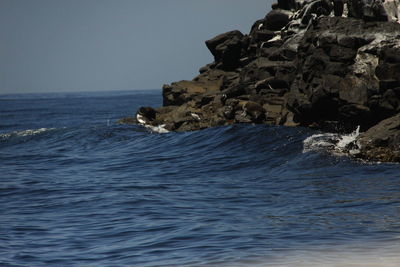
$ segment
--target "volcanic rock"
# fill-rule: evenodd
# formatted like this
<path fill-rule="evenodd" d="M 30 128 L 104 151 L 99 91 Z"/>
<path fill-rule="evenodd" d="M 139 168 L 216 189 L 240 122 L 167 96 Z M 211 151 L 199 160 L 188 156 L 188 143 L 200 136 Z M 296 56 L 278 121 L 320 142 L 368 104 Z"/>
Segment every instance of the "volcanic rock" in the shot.
<path fill-rule="evenodd" d="M 400 113 L 390 118 L 384 120 L 364 133 L 359 136 L 358 141 L 360 147 L 360 151 L 358 157 L 369 160 L 380 161 L 390 161 L 394 162 L 395 161 L 400 162 Z"/>
<path fill-rule="evenodd" d="M 395 124 L 400 110 L 400 0 L 344 0 L 278 0 L 267 15 L 254 23 L 248 36 L 236 30 L 221 34 L 207 41 L 206 45 L 214 57 L 214 61 L 200 69 L 200 74 L 192 80 L 176 82 L 163 87 L 163 107 L 152 110 L 144 107 L 137 112 L 149 123 L 165 125 L 166 129 L 174 131 L 188 131 L 237 123 L 257 123 L 273 125 L 301 126 L 342 133 L 349 133 L 360 125 L 361 131 L 367 131 L 360 141 L 363 145 L 361 150 L 364 158 L 378 158 L 382 160 L 399 160 L 393 153 L 386 157 L 373 157 L 371 153 L 375 147 L 382 151 L 396 150 L 397 135 L 400 130 Z M 386 134 L 390 137 L 388 142 L 375 142 L 374 136 L 381 138 Z M 381 130 L 373 130 L 375 125 Z M 385 121 L 391 117 L 390 123 Z"/>

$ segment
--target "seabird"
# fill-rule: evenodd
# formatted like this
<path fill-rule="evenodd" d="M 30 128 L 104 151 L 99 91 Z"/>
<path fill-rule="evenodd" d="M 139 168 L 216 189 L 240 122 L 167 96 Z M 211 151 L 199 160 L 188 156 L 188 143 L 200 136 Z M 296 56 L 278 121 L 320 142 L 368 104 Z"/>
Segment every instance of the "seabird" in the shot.
<path fill-rule="evenodd" d="M 137 114 L 136 118 L 139 123 L 145 125 L 146 123 L 146 122 L 143 116 L 139 114 Z"/>
<path fill-rule="evenodd" d="M 191 117 L 198 121 L 202 120 L 201 119 L 199 115 L 195 113 L 191 113 L 191 115 L 190 113 Z"/>

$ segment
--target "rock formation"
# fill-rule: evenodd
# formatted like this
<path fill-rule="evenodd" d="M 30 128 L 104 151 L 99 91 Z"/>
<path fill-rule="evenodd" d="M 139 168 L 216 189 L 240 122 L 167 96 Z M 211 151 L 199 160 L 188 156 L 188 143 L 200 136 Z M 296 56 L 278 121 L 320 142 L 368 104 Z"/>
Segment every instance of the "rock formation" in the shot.
<path fill-rule="evenodd" d="M 148 107 L 140 109 L 137 114 L 147 124 L 154 126 L 161 125 L 170 131 L 188 131 L 237 123 L 249 123 L 292 126 L 303 126 L 333 132 L 350 132 L 360 126 L 362 132 L 368 131 L 360 137 L 361 151 L 366 152 L 359 157 L 371 159 L 400 161 L 399 119 L 400 103 L 400 0 L 278 0 L 267 15 L 254 23 L 248 35 L 237 31 L 231 31 L 217 36 L 207 41 L 206 45 L 214 57 L 214 61 L 200 69 L 200 74 L 191 81 L 179 81 L 163 87 L 163 107 L 153 109 Z M 398 151 L 387 157 L 379 156 L 387 150 Z M 375 137 L 385 141 L 370 142 Z M 389 134 L 387 139 L 381 137 L 382 133 Z M 374 152 L 379 143 L 379 152 Z"/>

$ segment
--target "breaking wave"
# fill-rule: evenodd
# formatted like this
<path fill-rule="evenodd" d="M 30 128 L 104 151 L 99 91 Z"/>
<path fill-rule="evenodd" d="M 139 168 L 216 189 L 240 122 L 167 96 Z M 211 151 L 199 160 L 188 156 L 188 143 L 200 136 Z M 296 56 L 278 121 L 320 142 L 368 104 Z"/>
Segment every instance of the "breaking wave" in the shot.
<path fill-rule="evenodd" d="M 159 133 L 161 134 L 170 132 L 164 127 L 166 126 L 165 124 L 159 125 L 153 126 L 155 125 L 148 124 L 142 115 L 139 114 L 138 113 L 136 117 L 138 124 L 150 130 L 151 132 L 155 133 Z"/>
<path fill-rule="evenodd" d="M 40 128 L 38 129 L 30 129 L 18 131 L 14 131 L 6 133 L 0 134 L 0 140 L 6 140 L 15 137 L 22 137 L 33 136 L 41 134 L 47 132 L 56 130 L 56 128 Z"/>
<path fill-rule="evenodd" d="M 320 134 L 314 134 L 307 138 L 303 142 L 303 153 L 312 152 L 312 151 L 321 152 L 329 152 L 335 155 L 351 155 L 355 154 L 359 152 L 359 146 L 357 142 L 357 138 L 360 134 L 360 126 L 358 126 L 356 130 L 349 134 L 324 133 Z"/>
<path fill-rule="evenodd" d="M 354 263 L 358 266 L 395 266 L 399 249 L 393 242 L 398 244 L 399 227 L 399 165 L 384 164 L 366 164 L 343 157 L 331 156 L 330 151 L 345 153 L 356 148 L 355 143 L 359 130 L 349 135 L 323 134 L 306 128 L 276 127 L 261 125 L 235 125 L 207 129 L 200 131 L 163 134 L 151 134 L 163 129 L 152 129 L 143 125 L 120 125 L 112 123 L 122 116 L 129 116 L 142 105 L 157 106 L 163 101 L 158 90 L 144 94 L 133 92 L 131 96 L 106 94 L 88 96 L 72 95 L 68 97 L 41 98 L 34 101 L 21 99 L 6 101 L 0 105 L 0 114 L 4 114 L 0 136 L 0 224 L 1 228 L 0 259 L 1 266 L 191 266 L 343 266 Z M 47 107 L 46 111 L 34 109 Z"/>

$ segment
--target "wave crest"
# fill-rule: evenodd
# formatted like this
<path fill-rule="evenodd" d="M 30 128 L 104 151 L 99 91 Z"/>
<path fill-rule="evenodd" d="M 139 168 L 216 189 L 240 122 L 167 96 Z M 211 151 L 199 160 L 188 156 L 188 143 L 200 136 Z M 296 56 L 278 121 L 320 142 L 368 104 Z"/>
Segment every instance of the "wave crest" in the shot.
<path fill-rule="evenodd" d="M 32 136 L 40 134 L 46 132 L 56 130 L 56 128 L 41 128 L 37 129 L 30 129 L 19 131 L 13 131 L 8 133 L 0 134 L 0 139 L 1 139 L 5 140 L 13 137 L 21 137 Z"/>
<path fill-rule="evenodd" d="M 303 142 L 303 153 L 315 151 L 325 151 L 330 152 L 336 155 L 342 155 L 349 154 L 353 155 L 359 153 L 359 149 L 360 145 L 358 144 L 357 139 L 360 133 L 360 126 L 358 126 L 356 130 L 349 134 L 342 134 L 344 135 L 331 133 L 317 134 L 313 135 L 307 138 Z"/>

